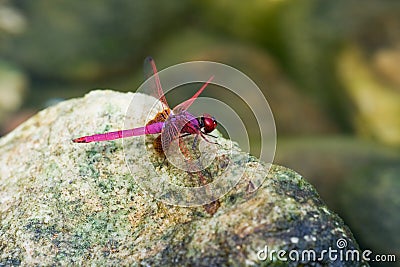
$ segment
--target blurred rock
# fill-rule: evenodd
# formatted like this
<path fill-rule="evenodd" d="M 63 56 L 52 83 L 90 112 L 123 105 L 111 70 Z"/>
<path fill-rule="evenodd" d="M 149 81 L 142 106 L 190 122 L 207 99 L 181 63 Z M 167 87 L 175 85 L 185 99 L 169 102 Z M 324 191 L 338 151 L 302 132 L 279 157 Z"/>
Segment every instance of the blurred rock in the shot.
<path fill-rule="evenodd" d="M 27 79 L 24 74 L 19 70 L 0 60 L 0 126 L 10 113 L 14 112 L 19 109 L 22 104 L 25 95 L 27 91 Z"/>
<path fill-rule="evenodd" d="M 1 1 L 3 2 L 0 2 L 0 37 L 2 33 L 11 34 L 17 34 L 21 33 L 25 30 L 26 26 L 26 21 L 22 14 L 19 12 L 14 8 L 6 4 L 5 5 L 5 1 Z"/>
<path fill-rule="evenodd" d="M 339 213 L 350 226 L 354 233 L 360 240 L 361 248 L 370 249 L 376 253 L 395 253 L 399 256 L 400 247 L 398 238 L 399 234 L 399 199 L 400 185 L 398 177 L 400 176 L 400 151 L 392 148 L 384 147 L 375 143 L 358 140 L 354 138 L 335 137 L 325 138 L 311 138 L 284 139 L 278 140 L 275 162 L 296 169 L 310 181 L 317 189 L 322 198 L 330 208 Z"/>
<path fill-rule="evenodd" d="M 375 10 L 369 9 L 369 19 L 362 22 L 351 37 L 345 42 L 337 62 L 339 77 L 355 109 L 352 119 L 358 134 L 391 145 L 400 146 L 400 70 L 399 66 L 400 54 L 400 2 L 394 1 L 375 1 Z"/>
<path fill-rule="evenodd" d="M 91 80 L 110 76 L 128 67 L 131 62 L 137 60 L 141 61 L 149 46 L 156 44 L 165 33 L 176 29 L 180 22 L 186 20 L 185 12 L 189 2 L 169 1 L 131 1 L 117 0 L 112 2 L 103 0 L 91 0 L 80 2 L 64 0 L 45 0 L 37 1 L 23 0 L 21 1 L 10 1 L 11 5 L 26 17 L 27 25 L 25 32 L 14 37 L 4 38 L 0 47 L 0 55 L 18 64 L 37 76 L 48 79 Z"/>
<path fill-rule="evenodd" d="M 14 131 L 0 140 L 0 209 L 1 213 L 0 238 L 0 265 L 134 265 L 167 266 L 228 266 L 265 265 L 271 261 L 262 262 L 257 257 L 258 251 L 268 246 L 268 250 L 296 250 L 301 256 L 303 251 L 313 249 L 318 256 L 318 261 L 303 260 L 291 261 L 294 265 L 362 266 L 362 262 L 330 260 L 325 250 L 337 248 L 337 239 L 344 238 L 347 246 L 341 251 L 358 250 L 358 246 L 350 231 L 339 217 L 327 209 L 312 186 L 294 171 L 273 165 L 260 190 L 249 192 L 249 181 L 266 177 L 267 166 L 253 158 L 248 163 L 246 172 L 235 188 L 221 199 L 221 206 L 214 215 L 206 214 L 202 207 L 179 207 L 165 204 L 145 193 L 127 168 L 121 140 L 100 143 L 74 144 L 70 140 L 78 134 L 102 131 L 122 125 L 121 121 L 132 95 L 108 91 L 94 91 L 83 98 L 63 102 L 40 112 Z M 137 95 L 138 107 L 152 106 L 154 99 L 145 95 Z M 164 175 L 176 175 L 183 171 L 163 165 Z M 129 140 L 136 151 L 143 144 L 140 138 Z M 147 116 L 139 107 L 133 119 L 139 121 Z M 142 153 L 133 160 L 144 163 Z M 143 164 L 136 164 L 135 168 L 145 171 Z M 218 141 L 224 145 L 227 141 L 222 138 Z M 241 154 L 236 146 L 234 150 Z M 283 262 L 275 261 L 279 266 Z"/>
<path fill-rule="evenodd" d="M 224 0 L 216 1 L 206 1 L 203 5 L 205 14 L 210 18 L 204 22 L 210 26 L 211 22 L 223 31 L 246 42 L 254 43 L 270 52 L 277 60 L 296 85 L 296 89 L 302 94 L 312 98 L 327 115 L 339 125 L 342 130 L 347 130 L 350 124 L 347 117 L 348 109 L 347 103 L 343 96 L 336 79 L 334 69 L 335 52 L 340 38 L 340 30 L 341 24 L 335 21 L 335 15 L 329 13 L 340 12 L 340 6 L 343 1 L 334 1 L 330 2 L 314 0 L 306 1 L 277 1 L 273 0 L 263 1 L 248 1 L 244 3 L 237 1 L 228 6 Z"/>
<path fill-rule="evenodd" d="M 9 114 L 0 125 L 0 136 L 1 136 L 5 135 L 13 130 L 18 126 L 36 113 L 36 111 L 31 109 L 23 109 L 16 112 L 12 113 Z"/>
<path fill-rule="evenodd" d="M 340 213 L 350 226 L 353 232 L 362 246 L 371 250 L 377 254 L 395 254 L 397 259 L 400 259 L 400 178 L 400 156 L 398 162 L 375 162 L 368 166 L 360 167 L 351 172 L 354 174 L 349 179 L 345 179 L 338 189 L 337 196 L 341 209 Z"/>
<path fill-rule="evenodd" d="M 393 89 L 400 91 L 400 63 L 399 65 L 400 59 L 400 41 L 396 47 L 388 48 L 383 48 L 376 52 L 373 56 L 372 62 L 372 66 L 381 77 L 377 77 L 384 83 L 389 83 Z"/>
<path fill-rule="evenodd" d="M 376 76 L 361 47 L 357 45 L 351 45 L 344 49 L 338 61 L 338 71 L 349 96 L 356 109 L 353 118 L 354 123 L 357 130 L 360 135 L 375 139 L 387 144 L 395 145 L 400 147 L 400 90 L 381 80 Z"/>
<path fill-rule="evenodd" d="M 255 48 L 251 46 L 222 44 L 209 49 L 195 57 L 220 62 L 235 67 L 251 77 L 250 77 L 260 88 L 266 97 L 274 115 L 277 130 L 281 136 L 292 135 L 306 135 L 329 134 L 335 133 L 338 129 L 335 124 L 313 100 L 300 92 L 295 84 L 282 71 L 274 60 L 264 51 Z"/>

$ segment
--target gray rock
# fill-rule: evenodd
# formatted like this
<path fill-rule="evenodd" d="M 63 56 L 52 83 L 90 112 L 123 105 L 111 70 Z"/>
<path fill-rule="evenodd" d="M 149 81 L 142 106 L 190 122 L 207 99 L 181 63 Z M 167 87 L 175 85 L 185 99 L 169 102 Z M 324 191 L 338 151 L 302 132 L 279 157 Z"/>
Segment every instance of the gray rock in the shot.
<path fill-rule="evenodd" d="M 260 189 L 256 191 L 249 190 L 251 180 L 265 177 L 268 166 L 250 157 L 243 178 L 232 191 L 220 199 L 221 206 L 212 216 L 201 207 L 186 208 L 167 205 L 156 200 L 142 191 L 126 167 L 121 141 L 84 144 L 71 143 L 71 139 L 80 135 L 121 128 L 125 111 L 132 95 L 107 91 L 94 91 L 83 98 L 63 102 L 39 113 L 0 140 L 0 202 L 1 225 L 0 232 L 0 265 L 91 265 L 220 266 L 266 265 L 257 258 L 258 252 L 264 248 L 303 251 L 314 249 L 318 255 L 325 249 L 337 249 L 336 243 L 341 237 L 348 242 L 343 251 L 358 250 L 358 246 L 352 234 L 339 217 L 328 210 L 313 187 L 295 172 L 283 167 L 273 166 Z M 275 261 L 273 265 L 296 266 L 300 264 L 319 266 L 361 266 L 361 262 L 330 261 L 326 253 L 324 258 L 313 263 L 306 261 L 283 262 Z M 153 102 L 147 95 L 137 95 L 138 114 L 131 114 L 133 119 L 141 113 L 142 106 Z M 221 145 L 229 141 L 219 138 Z"/>

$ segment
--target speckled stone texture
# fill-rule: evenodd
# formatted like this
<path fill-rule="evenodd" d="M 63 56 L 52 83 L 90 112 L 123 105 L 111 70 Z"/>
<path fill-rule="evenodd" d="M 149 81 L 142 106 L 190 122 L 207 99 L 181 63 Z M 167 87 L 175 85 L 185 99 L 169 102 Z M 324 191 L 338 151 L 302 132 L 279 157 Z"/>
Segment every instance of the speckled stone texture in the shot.
<path fill-rule="evenodd" d="M 249 191 L 249 183 L 255 176 L 266 175 L 267 166 L 250 156 L 244 176 L 234 189 L 222 198 L 220 207 L 212 216 L 201 207 L 189 208 L 170 206 L 156 200 L 141 190 L 126 166 L 121 140 L 86 144 L 73 144 L 71 139 L 82 135 L 123 128 L 124 113 L 133 95 L 107 91 L 94 91 L 80 99 L 69 100 L 38 113 L 0 141 L 0 265 L 92 265 L 197 266 L 257 266 L 264 265 L 295 266 L 307 263 L 311 266 L 361 266 L 362 262 L 329 260 L 328 255 L 313 262 L 299 261 L 259 260 L 256 253 L 267 246 L 269 250 L 296 250 L 300 253 L 305 250 L 314 249 L 317 254 L 324 250 L 337 249 L 336 242 L 340 237 L 348 242 L 344 250 L 358 250 L 358 246 L 350 231 L 339 217 L 328 210 L 313 187 L 294 171 L 273 165 L 260 189 L 254 192 Z M 138 105 L 138 117 L 142 106 L 152 102 L 148 96 L 140 95 Z M 260 171 L 255 172 L 255 166 L 263 166 Z"/>

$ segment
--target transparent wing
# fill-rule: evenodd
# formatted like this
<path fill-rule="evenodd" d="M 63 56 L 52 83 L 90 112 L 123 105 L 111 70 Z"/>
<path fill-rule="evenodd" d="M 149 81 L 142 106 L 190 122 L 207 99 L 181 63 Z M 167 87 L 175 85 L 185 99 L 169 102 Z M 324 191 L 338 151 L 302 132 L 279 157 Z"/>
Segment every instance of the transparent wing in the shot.
<path fill-rule="evenodd" d="M 149 86 L 150 86 L 149 91 L 152 96 L 158 99 L 162 102 L 163 108 L 164 109 L 170 109 L 167 102 L 163 91 L 154 59 L 151 57 L 147 57 L 144 62 L 144 71 L 145 79 L 148 80 Z"/>
<path fill-rule="evenodd" d="M 211 76 L 207 82 L 189 99 L 176 106 L 173 110 L 174 113 L 177 114 L 188 109 L 196 99 L 203 91 L 212 80 L 214 77 L 215 76 Z"/>

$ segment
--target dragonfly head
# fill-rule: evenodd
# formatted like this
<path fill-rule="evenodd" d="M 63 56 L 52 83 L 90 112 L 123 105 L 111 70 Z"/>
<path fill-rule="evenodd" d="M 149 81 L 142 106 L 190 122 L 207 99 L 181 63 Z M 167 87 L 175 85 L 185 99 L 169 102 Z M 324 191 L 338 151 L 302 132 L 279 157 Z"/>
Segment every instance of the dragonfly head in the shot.
<path fill-rule="evenodd" d="M 215 118 L 208 114 L 203 114 L 203 115 L 200 119 L 200 126 L 203 130 L 204 133 L 210 133 L 216 128 L 218 123 L 217 122 L 215 119 Z"/>

